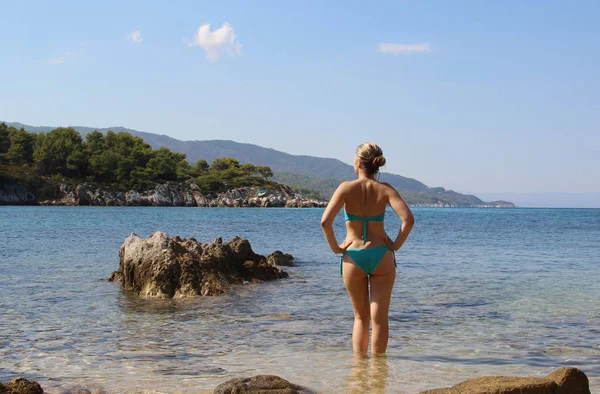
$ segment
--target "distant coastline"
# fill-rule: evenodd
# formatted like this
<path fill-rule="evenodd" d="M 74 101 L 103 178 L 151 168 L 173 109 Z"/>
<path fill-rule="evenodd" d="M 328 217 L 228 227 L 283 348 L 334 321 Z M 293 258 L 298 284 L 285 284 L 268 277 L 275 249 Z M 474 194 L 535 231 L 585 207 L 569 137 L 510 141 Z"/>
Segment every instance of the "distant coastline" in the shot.
<path fill-rule="evenodd" d="M 355 178 L 353 167 L 336 159 L 299 155 L 294 155 L 255 145 L 222 140 L 192 141 L 182 141 L 166 136 L 117 127 L 104 129 L 77 126 L 68 128 L 36 127 L 18 123 L 0 123 L 0 164 L 4 153 L 4 162 L 20 165 L 27 163 L 29 170 L 23 171 L 10 168 L 9 173 L 28 172 L 27 177 L 31 177 L 34 169 L 43 176 L 52 176 L 57 169 L 65 177 L 77 182 L 89 181 L 108 190 L 130 190 L 148 190 L 158 184 L 170 181 L 181 182 L 193 177 L 201 186 L 203 193 L 220 192 L 243 186 L 272 186 L 276 183 L 288 187 L 310 199 L 328 199 L 341 182 Z M 487 202 L 472 194 L 464 194 L 440 187 L 430 187 L 415 179 L 389 173 L 382 173 L 379 179 L 398 189 L 409 206 L 440 207 L 511 207 L 506 198 L 492 198 L 493 202 Z M 9 136 L 10 143 L 6 153 L 2 152 L 2 133 Z M 3 170 L 0 165 L 0 179 Z"/>
<path fill-rule="evenodd" d="M 507 201 L 493 201 L 491 202 L 487 202 L 480 204 L 471 204 L 467 205 L 461 204 L 437 203 L 416 203 L 414 204 L 408 203 L 409 206 L 414 207 L 424 207 L 447 208 L 516 208 L 515 204 Z"/>
<path fill-rule="evenodd" d="M 105 134 L 95 131 L 87 134 L 85 140 L 74 128 L 58 128 L 45 133 L 32 133 L 0 123 L 0 205 L 174 206 L 219 207 L 321 207 L 327 205 L 324 200 L 315 198 L 315 193 L 309 189 L 293 188 L 270 180 L 274 172 L 267 166 L 259 166 L 249 163 L 241 164 L 237 159 L 229 157 L 216 158 L 210 164 L 205 160 L 201 159 L 192 164 L 187 161 L 185 154 L 174 152 L 164 147 L 154 149 L 141 138 L 125 132 L 114 133 L 110 131 Z"/>
<path fill-rule="evenodd" d="M 519 207 L 536 208 L 600 208 L 600 192 L 532 192 L 528 193 L 524 192 L 506 192 L 502 193 L 476 193 L 480 197 L 486 199 L 509 200 Z"/>
<path fill-rule="evenodd" d="M 0 185 L 0 205 L 59 206 L 153 206 L 242 208 L 250 207 L 322 208 L 327 206 L 328 201 L 321 199 L 308 198 L 283 185 L 272 189 L 267 189 L 256 187 L 244 187 L 236 188 L 220 193 L 202 193 L 198 185 L 190 180 L 182 183 L 164 183 L 147 190 L 137 190 L 119 191 L 103 189 L 84 183 L 78 184 L 61 182 L 53 186 L 44 185 L 44 188 L 29 187 L 25 184 L 12 182 L 6 182 Z M 496 201 L 479 205 L 465 205 L 441 203 L 408 204 L 412 207 L 448 208 L 515 208 L 514 204 L 504 201 Z"/>
<path fill-rule="evenodd" d="M 46 186 L 44 190 L 28 188 L 26 185 L 8 182 L 0 186 L 0 205 L 76 206 L 162 206 L 185 207 L 273 207 L 300 208 L 323 207 L 327 205 L 327 201 L 307 198 L 289 188 L 283 187 L 271 189 L 263 189 L 256 187 L 244 187 L 232 189 L 225 192 L 204 194 L 196 183 L 191 180 L 183 183 L 166 183 L 147 190 L 112 191 L 94 187 L 88 184 L 73 184 L 62 182 L 50 189 Z"/>

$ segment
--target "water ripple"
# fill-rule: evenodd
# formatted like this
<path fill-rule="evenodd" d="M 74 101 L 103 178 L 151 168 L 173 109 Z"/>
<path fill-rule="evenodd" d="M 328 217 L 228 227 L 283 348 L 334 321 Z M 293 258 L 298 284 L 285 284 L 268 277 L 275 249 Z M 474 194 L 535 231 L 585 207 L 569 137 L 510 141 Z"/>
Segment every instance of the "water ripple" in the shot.
<path fill-rule="evenodd" d="M 353 364 L 350 350 L 352 311 L 338 273 L 339 260 L 328 251 L 318 224 L 322 210 L 51 207 L 0 207 L 0 300 L 0 381 L 23 376 L 41 381 L 46 390 L 59 393 L 83 387 L 95 392 L 210 392 L 218 383 L 233 377 L 263 373 L 276 374 L 324 392 L 339 392 L 373 383 L 360 377 L 366 367 Z M 397 253 L 398 271 L 390 313 L 390 345 L 385 366 L 387 387 L 411 392 L 443 386 L 482 374 L 544 375 L 563 365 L 578 366 L 588 374 L 593 390 L 600 390 L 600 285 L 597 280 L 600 273 L 600 210 L 445 210 L 415 209 L 417 224 L 404 249 Z M 118 248 L 131 231 L 146 236 L 157 229 L 207 242 L 221 235 L 225 239 L 238 235 L 250 238 L 254 250 L 265 255 L 278 248 L 296 256 L 298 266 L 288 269 L 291 279 L 237 287 L 229 295 L 181 300 L 147 300 L 123 291 L 117 285 L 104 280 L 118 265 Z M 399 222 L 390 214 L 385 226 L 391 234 L 398 230 Z M 336 231 L 342 235 L 342 221 L 336 221 Z"/>

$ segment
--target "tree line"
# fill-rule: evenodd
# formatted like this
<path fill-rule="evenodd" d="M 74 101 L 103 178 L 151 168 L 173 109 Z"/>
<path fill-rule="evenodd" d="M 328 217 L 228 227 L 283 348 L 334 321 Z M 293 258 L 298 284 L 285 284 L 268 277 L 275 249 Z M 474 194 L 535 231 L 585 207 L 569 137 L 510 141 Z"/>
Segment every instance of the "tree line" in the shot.
<path fill-rule="evenodd" d="M 57 128 L 47 133 L 33 133 L 0 123 L 0 169 L 5 173 L 12 172 L 22 174 L 25 169 L 28 176 L 34 175 L 49 178 L 62 178 L 79 182 L 86 182 L 119 190 L 134 189 L 148 189 L 159 183 L 184 181 L 193 178 L 204 193 L 219 192 L 235 187 L 250 186 L 276 186 L 270 179 L 274 174 L 268 166 L 256 166 L 250 163 L 242 164 L 234 158 L 218 158 L 210 164 L 203 160 L 198 160 L 193 166 L 188 162 L 185 154 L 174 152 L 165 147 L 154 149 L 141 138 L 126 132 L 118 132 L 108 131 L 105 135 L 97 131 L 90 132 L 83 138 L 73 127 Z"/>

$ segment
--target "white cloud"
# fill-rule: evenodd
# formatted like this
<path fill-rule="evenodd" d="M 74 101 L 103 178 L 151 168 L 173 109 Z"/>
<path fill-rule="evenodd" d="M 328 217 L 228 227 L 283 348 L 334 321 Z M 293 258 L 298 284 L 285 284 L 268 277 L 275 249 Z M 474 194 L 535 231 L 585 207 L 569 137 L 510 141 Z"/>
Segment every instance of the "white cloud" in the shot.
<path fill-rule="evenodd" d="M 65 54 L 66 55 L 60 56 L 58 56 L 48 59 L 48 62 L 52 64 L 59 65 L 66 63 L 68 61 L 69 63 L 75 59 L 79 54 L 78 52 L 70 51 Z"/>
<path fill-rule="evenodd" d="M 211 32 L 210 29 L 210 24 L 204 24 L 199 27 L 191 42 L 188 42 L 188 46 L 201 46 L 206 52 L 207 58 L 213 61 L 217 61 L 223 51 L 227 51 L 231 56 L 242 55 L 242 45 L 236 39 L 235 33 L 231 25 L 225 22 L 221 27 Z"/>
<path fill-rule="evenodd" d="M 63 64 L 65 60 L 65 56 L 59 56 L 61 57 L 50 58 L 49 61 L 50 63 L 55 64 Z"/>
<path fill-rule="evenodd" d="M 383 43 L 380 43 L 378 46 L 380 52 L 385 53 L 396 55 L 404 54 L 406 55 L 416 53 L 424 53 L 431 52 L 431 48 L 428 43 L 414 44 Z"/>
<path fill-rule="evenodd" d="M 131 33 L 127 36 L 127 40 L 135 44 L 140 44 L 143 40 L 142 35 L 141 37 L 141 32 L 142 31 L 138 30 Z"/>

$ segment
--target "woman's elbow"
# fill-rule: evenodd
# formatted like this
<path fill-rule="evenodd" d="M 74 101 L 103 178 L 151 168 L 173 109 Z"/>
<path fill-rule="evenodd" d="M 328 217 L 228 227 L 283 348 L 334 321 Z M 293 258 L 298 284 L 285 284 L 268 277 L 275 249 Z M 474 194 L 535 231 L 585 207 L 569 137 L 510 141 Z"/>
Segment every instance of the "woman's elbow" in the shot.
<path fill-rule="evenodd" d="M 333 222 L 332 220 L 326 217 L 322 217 L 324 218 L 321 218 L 320 225 L 322 229 L 324 229 L 328 227 L 332 226 Z"/>
<path fill-rule="evenodd" d="M 414 217 L 411 213 L 410 215 L 406 217 L 403 221 L 403 222 L 412 227 L 414 225 L 415 221 Z"/>

